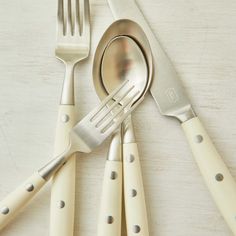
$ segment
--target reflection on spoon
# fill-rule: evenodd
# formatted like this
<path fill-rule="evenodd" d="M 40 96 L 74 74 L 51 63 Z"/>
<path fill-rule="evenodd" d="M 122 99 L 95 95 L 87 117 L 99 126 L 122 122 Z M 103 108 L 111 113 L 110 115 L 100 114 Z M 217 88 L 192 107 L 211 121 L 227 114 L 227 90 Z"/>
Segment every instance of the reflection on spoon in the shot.
<path fill-rule="evenodd" d="M 129 80 L 133 84 L 139 88 L 140 93 L 137 99 L 139 98 L 144 91 L 147 85 L 148 81 L 148 69 L 146 61 L 144 55 L 142 51 L 135 41 L 131 38 L 127 36 L 119 36 L 110 41 L 103 55 L 101 66 L 101 77 L 103 85 L 107 93 L 111 93 L 114 89 L 124 82 L 124 80 Z"/>

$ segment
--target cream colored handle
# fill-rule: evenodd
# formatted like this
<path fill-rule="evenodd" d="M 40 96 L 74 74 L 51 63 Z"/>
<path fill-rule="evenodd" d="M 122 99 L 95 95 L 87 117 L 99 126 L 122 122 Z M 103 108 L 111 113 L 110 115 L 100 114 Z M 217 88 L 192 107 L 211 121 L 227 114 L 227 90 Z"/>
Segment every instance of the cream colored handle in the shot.
<path fill-rule="evenodd" d="M 46 182 L 37 172 L 34 174 L 25 182 L 11 193 L 3 200 L 0 203 L 0 230 L 11 220 L 12 220 L 17 213 L 27 204 L 42 187 Z"/>
<path fill-rule="evenodd" d="M 121 223 L 122 201 L 122 162 L 118 161 L 111 161 L 107 160 L 106 162 L 102 193 L 101 201 L 100 210 L 98 221 L 98 232 L 97 236 L 121 236 Z"/>
<path fill-rule="evenodd" d="M 123 159 L 124 173 L 124 185 L 125 207 L 127 227 L 127 236 L 135 236 L 137 235 L 142 236 L 148 236 L 149 234 L 147 214 L 146 207 L 144 190 L 141 169 L 139 157 L 138 148 L 136 143 L 128 143 L 123 145 L 123 155 L 124 161 Z"/>
<path fill-rule="evenodd" d="M 198 165 L 202 175 L 213 198 L 221 213 L 225 219 L 228 225 L 236 236 L 236 185 L 235 181 L 213 144 L 206 131 L 198 118 L 194 118 L 182 124 L 183 129 L 186 135 L 196 161 Z"/>
<path fill-rule="evenodd" d="M 50 223 L 50 236 L 72 236 L 74 231 L 74 223 L 75 201 L 75 184 L 76 162 L 76 154 L 74 154 L 67 162 L 54 176 L 52 180 L 51 202 Z M 71 130 L 75 123 L 75 105 L 60 105 L 59 110 L 58 117 L 54 150 L 54 156 L 57 156 L 65 150 L 69 143 L 69 134 Z"/>

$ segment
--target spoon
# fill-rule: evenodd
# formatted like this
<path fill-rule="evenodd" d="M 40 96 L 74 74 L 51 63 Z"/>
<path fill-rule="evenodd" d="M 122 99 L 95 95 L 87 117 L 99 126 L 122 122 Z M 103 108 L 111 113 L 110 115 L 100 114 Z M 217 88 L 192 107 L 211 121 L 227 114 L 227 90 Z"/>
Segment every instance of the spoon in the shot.
<path fill-rule="evenodd" d="M 121 131 L 120 129 L 113 135 L 105 167 L 101 205 L 98 224 L 98 236 L 121 236 L 121 218 L 122 180 L 122 155 L 125 159 L 123 163 L 124 175 L 124 184 L 125 206 L 128 236 L 142 232 L 142 235 L 149 236 L 146 208 L 142 178 L 138 152 L 133 129 L 131 116 L 125 120 L 123 127 L 124 132 L 123 137 L 123 154 L 121 147 Z M 112 24 L 104 34 L 97 48 L 94 60 L 93 75 L 95 88 L 101 100 L 110 93 L 125 80 L 131 81 L 145 95 L 151 82 L 152 74 L 152 60 L 151 51 L 146 37 L 139 25 L 132 21 L 128 20 L 121 20 Z"/>

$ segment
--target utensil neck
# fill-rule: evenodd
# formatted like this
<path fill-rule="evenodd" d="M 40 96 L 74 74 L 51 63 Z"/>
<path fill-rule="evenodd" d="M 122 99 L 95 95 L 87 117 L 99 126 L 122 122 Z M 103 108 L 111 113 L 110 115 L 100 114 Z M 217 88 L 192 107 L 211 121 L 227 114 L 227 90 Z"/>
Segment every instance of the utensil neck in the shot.
<path fill-rule="evenodd" d="M 176 118 L 182 123 L 183 123 L 197 116 L 195 112 L 191 106 L 190 106 L 187 110 L 183 112 L 176 115 Z"/>
<path fill-rule="evenodd" d="M 135 141 L 134 129 L 133 127 L 131 115 L 127 117 L 123 123 L 123 141 L 124 145 L 126 143 L 134 143 Z"/>
<path fill-rule="evenodd" d="M 63 166 L 72 154 L 71 145 L 71 143 L 64 152 L 58 156 L 53 159 L 45 165 L 45 166 L 38 170 L 39 175 L 44 179 L 47 181 L 48 180 Z"/>
<path fill-rule="evenodd" d="M 114 133 L 112 137 L 110 146 L 107 158 L 107 160 L 112 161 L 122 161 L 122 142 L 121 138 L 122 130 L 120 126 L 117 131 Z"/>
<path fill-rule="evenodd" d="M 66 66 L 65 78 L 63 84 L 61 98 L 61 100 L 60 104 L 63 105 L 73 105 L 75 104 L 74 93 L 74 70 L 75 64 L 71 63 L 67 63 Z"/>

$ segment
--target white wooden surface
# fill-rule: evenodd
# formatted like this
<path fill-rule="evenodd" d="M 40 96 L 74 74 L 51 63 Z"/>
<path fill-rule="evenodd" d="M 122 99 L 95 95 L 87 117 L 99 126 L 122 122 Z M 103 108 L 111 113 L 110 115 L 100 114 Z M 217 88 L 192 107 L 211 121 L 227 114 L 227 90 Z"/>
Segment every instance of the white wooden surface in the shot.
<path fill-rule="evenodd" d="M 56 12 L 57 1 L 2 0 L 0 10 L 0 198 L 2 198 L 51 157 L 57 113 L 57 109 L 65 67 L 54 56 Z M 137 0 L 146 17 L 172 60 L 183 82 L 198 113 L 232 173 L 236 177 L 236 128 L 235 124 L 236 116 L 236 2 L 232 0 L 178 0 Z M 151 97 L 147 98 L 134 114 L 135 128 L 140 153 L 148 207 L 151 236 L 228 236 L 232 235 L 212 201 L 192 157 L 181 129 L 176 121 L 161 117 Z M 94 152 L 88 155 L 82 155 L 78 162 L 76 213 L 75 235 L 90 236 L 96 235 L 96 228 L 103 174 L 108 141 Z M 76 83 L 78 111 L 78 117 L 82 117 L 99 102 L 94 90 L 91 75 L 92 60 L 97 43 L 105 29 L 113 20 L 110 10 L 105 0 L 91 0 L 92 28 L 92 48 L 89 60 L 79 65 L 76 72 Z M 50 183 L 13 222 L 2 232 L 0 236 L 37 236 L 48 235 L 49 223 Z"/>

